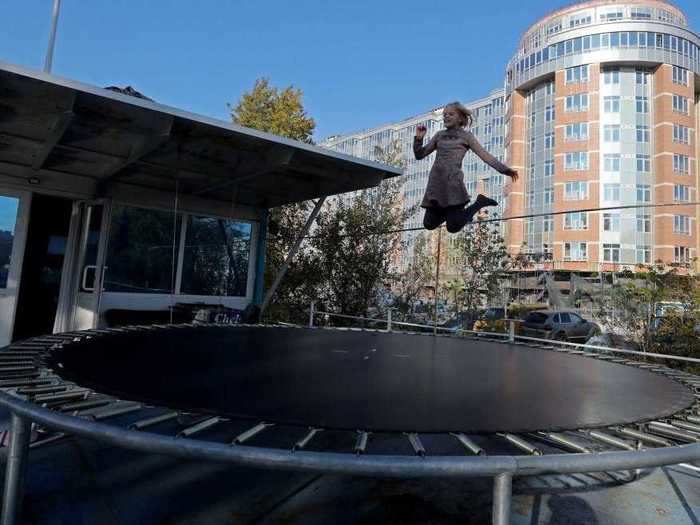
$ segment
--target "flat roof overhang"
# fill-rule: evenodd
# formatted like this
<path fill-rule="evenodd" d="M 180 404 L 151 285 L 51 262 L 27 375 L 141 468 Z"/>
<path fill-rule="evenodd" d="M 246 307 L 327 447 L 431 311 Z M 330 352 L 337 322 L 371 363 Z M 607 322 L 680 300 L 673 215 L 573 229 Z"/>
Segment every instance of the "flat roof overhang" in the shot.
<path fill-rule="evenodd" d="M 383 179 L 400 175 L 400 169 L 173 108 L 146 100 L 17 66 L 0 62 L 0 174 L 26 184 L 32 178 L 69 176 L 83 181 L 89 193 L 97 197 L 108 196 L 115 187 L 173 192 L 176 185 L 180 194 L 256 208 L 265 208 L 377 186 Z"/>

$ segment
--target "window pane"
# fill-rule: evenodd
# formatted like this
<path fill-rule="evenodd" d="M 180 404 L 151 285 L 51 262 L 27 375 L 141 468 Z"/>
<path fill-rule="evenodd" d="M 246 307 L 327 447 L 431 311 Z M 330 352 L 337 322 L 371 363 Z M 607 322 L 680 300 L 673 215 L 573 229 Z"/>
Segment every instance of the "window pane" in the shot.
<path fill-rule="evenodd" d="M 184 254 L 181 293 L 185 294 L 227 296 L 245 296 L 247 291 L 248 269 L 251 235 L 251 224 L 231 220 L 206 217 L 190 217 L 188 221 Z"/>
<path fill-rule="evenodd" d="M 9 270 L 11 262 L 11 256 L 14 238 L 19 199 L 11 197 L 0 196 L 0 288 L 6 289 Z"/>
<path fill-rule="evenodd" d="M 173 234 L 180 231 L 180 217 L 175 225 L 173 213 L 121 206 L 113 207 L 105 276 L 105 287 L 106 291 L 145 293 L 172 293 L 173 269 L 175 265 L 174 254 L 177 254 L 178 237 Z"/>

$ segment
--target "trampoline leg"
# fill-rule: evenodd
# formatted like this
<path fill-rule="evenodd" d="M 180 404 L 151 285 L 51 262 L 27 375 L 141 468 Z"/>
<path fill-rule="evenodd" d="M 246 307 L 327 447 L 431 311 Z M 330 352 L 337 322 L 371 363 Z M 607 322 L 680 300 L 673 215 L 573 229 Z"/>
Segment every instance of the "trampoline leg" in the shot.
<path fill-rule="evenodd" d="M 26 470 L 31 428 L 31 421 L 12 412 L 11 440 L 7 456 L 1 525 L 15 525 L 21 522 L 21 512 L 24 483 L 24 477 Z"/>
<path fill-rule="evenodd" d="M 511 498 L 512 494 L 512 479 L 513 477 L 511 473 L 501 473 L 494 478 L 494 485 L 492 519 L 493 525 L 508 525 L 510 522 Z"/>

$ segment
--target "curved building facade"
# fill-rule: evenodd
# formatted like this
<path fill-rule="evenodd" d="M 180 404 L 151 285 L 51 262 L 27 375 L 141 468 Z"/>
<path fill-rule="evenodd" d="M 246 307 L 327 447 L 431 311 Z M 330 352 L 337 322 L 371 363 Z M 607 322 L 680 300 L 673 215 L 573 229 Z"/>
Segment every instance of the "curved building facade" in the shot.
<path fill-rule="evenodd" d="M 690 263 L 698 254 L 698 206 L 632 208 L 632 206 L 699 201 L 697 172 L 700 75 L 700 37 L 688 28 L 684 13 L 665 1 L 618 2 L 603 0 L 579 3 L 554 12 L 532 25 L 521 39 L 517 53 L 507 65 L 505 87 L 506 124 L 505 137 L 507 161 L 523 174 L 508 198 L 508 215 L 542 214 L 538 217 L 508 222 L 506 236 L 510 251 L 547 255 L 557 269 L 587 271 L 613 270 L 661 260 L 667 263 Z M 626 206 L 630 208 L 596 212 L 577 211 L 593 208 Z"/>

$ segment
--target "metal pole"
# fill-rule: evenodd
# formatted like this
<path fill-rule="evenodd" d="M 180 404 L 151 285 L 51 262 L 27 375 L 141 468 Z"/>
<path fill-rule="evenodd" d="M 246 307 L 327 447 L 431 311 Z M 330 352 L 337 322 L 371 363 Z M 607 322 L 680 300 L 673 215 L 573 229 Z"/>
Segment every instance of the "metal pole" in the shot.
<path fill-rule="evenodd" d="M 59 16 L 61 0 L 54 0 L 53 6 L 51 27 L 46 58 L 45 56 L 44 72 L 50 73 L 52 68 L 53 55 L 54 51 L 58 20 Z"/>
<path fill-rule="evenodd" d="M 31 430 L 31 423 L 28 419 L 18 416 L 13 412 L 11 418 L 12 423 L 11 430 L 11 439 L 7 459 L 5 482 L 3 500 L 2 516 L 0 521 L 1 525 L 15 525 L 21 522 L 21 511 L 23 495 L 23 488 Z"/>
<path fill-rule="evenodd" d="M 391 332 L 392 330 L 392 308 L 388 308 L 387 313 L 387 332 Z"/>
<path fill-rule="evenodd" d="M 309 328 L 313 328 L 314 326 L 315 307 L 315 303 L 313 301 L 310 305 L 309 325 Z"/>
<path fill-rule="evenodd" d="M 437 322 L 438 300 L 439 277 L 440 267 L 441 245 L 441 228 L 438 228 L 437 254 L 436 275 L 435 279 L 434 318 L 434 335 L 438 334 L 437 333 Z"/>
<path fill-rule="evenodd" d="M 307 220 L 300 234 L 295 241 L 284 263 L 280 269 L 275 279 L 270 288 L 267 292 L 260 308 L 260 316 L 262 319 L 262 315 L 269 304 L 276 290 L 286 273 L 291 262 L 296 255 L 304 238 L 307 234 L 313 222 L 320 211 L 323 204 L 325 202 L 326 196 L 319 198 L 315 206 Z"/>
<path fill-rule="evenodd" d="M 494 482 L 492 521 L 493 525 L 509 525 L 510 521 L 510 517 L 512 490 L 512 479 L 513 477 L 511 473 L 501 473 L 496 476 Z"/>
<path fill-rule="evenodd" d="M 509 342 L 514 342 L 515 340 L 515 321 L 513 320 L 509 320 Z"/>

